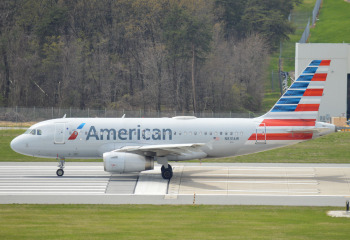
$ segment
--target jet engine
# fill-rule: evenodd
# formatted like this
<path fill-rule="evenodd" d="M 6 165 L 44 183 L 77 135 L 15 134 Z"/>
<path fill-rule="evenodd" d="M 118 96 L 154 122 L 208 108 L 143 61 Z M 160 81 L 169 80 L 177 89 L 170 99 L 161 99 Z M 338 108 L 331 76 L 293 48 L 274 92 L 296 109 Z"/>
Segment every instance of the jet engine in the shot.
<path fill-rule="evenodd" d="M 154 162 L 152 158 L 132 153 L 121 152 L 117 152 L 111 151 L 112 152 L 107 152 L 103 154 L 104 168 L 105 171 L 110 172 L 120 173 L 133 172 L 138 172 L 146 170 L 153 170 L 154 168 Z"/>

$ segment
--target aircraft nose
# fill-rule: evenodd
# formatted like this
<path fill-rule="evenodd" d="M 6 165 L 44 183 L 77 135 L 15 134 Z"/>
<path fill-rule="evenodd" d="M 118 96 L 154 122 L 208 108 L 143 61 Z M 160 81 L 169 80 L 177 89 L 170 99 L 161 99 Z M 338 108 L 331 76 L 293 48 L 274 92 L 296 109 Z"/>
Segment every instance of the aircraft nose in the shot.
<path fill-rule="evenodd" d="M 19 136 L 15 138 L 11 141 L 10 145 L 13 151 L 17 152 L 18 153 L 24 152 L 23 151 L 23 147 L 24 147 L 22 142 L 20 138 L 22 136 Z"/>

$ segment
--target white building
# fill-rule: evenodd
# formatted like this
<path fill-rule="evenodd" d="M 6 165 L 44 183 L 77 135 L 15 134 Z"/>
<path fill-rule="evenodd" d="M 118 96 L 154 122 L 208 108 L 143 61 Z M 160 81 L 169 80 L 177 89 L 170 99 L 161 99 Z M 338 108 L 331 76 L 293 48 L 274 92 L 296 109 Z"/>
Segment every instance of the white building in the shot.
<path fill-rule="evenodd" d="M 345 117 L 350 118 L 350 44 L 344 43 L 340 44 L 326 43 L 296 43 L 295 70 L 295 74 L 296 78 L 300 75 L 303 70 L 312 60 L 331 60 L 330 69 L 327 79 L 326 85 L 319 112 L 319 120 L 324 121 L 329 121 L 331 117 Z"/>

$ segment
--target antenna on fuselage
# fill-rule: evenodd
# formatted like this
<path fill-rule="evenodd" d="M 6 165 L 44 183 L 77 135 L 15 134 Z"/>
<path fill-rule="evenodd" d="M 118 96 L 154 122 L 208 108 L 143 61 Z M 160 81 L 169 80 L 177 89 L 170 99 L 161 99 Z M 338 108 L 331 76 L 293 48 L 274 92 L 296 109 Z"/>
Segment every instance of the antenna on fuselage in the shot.
<path fill-rule="evenodd" d="M 123 114 L 122 118 L 125 118 L 125 114 Z"/>
<path fill-rule="evenodd" d="M 65 118 L 66 118 L 66 114 L 62 117 Z"/>

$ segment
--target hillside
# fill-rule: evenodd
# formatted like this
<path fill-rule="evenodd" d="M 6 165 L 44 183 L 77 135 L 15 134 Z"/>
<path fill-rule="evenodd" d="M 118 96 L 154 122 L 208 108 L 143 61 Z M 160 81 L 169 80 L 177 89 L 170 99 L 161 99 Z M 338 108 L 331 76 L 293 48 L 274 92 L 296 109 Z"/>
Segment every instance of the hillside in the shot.
<path fill-rule="evenodd" d="M 350 43 L 350 32 L 349 28 L 350 24 L 350 1 L 339 0 L 335 0 L 329 1 L 323 1 L 322 7 L 319 14 L 317 22 L 315 27 L 311 29 L 311 32 L 309 40 L 310 43 Z"/>
<path fill-rule="evenodd" d="M 264 89 L 265 71 L 267 67 L 269 54 L 277 49 L 280 41 L 293 32 L 293 28 L 287 18 L 289 13 L 300 0 L 271 0 L 267 1 L 245 0 L 198 0 L 194 1 L 180 0 L 117 0 L 84 0 L 68 1 L 46 0 L 1 0 L 0 5 L 0 105 L 7 106 L 46 107 L 107 108 L 111 109 L 165 111 L 169 110 L 178 112 L 193 111 L 225 112 L 236 111 L 260 111 Z"/>

